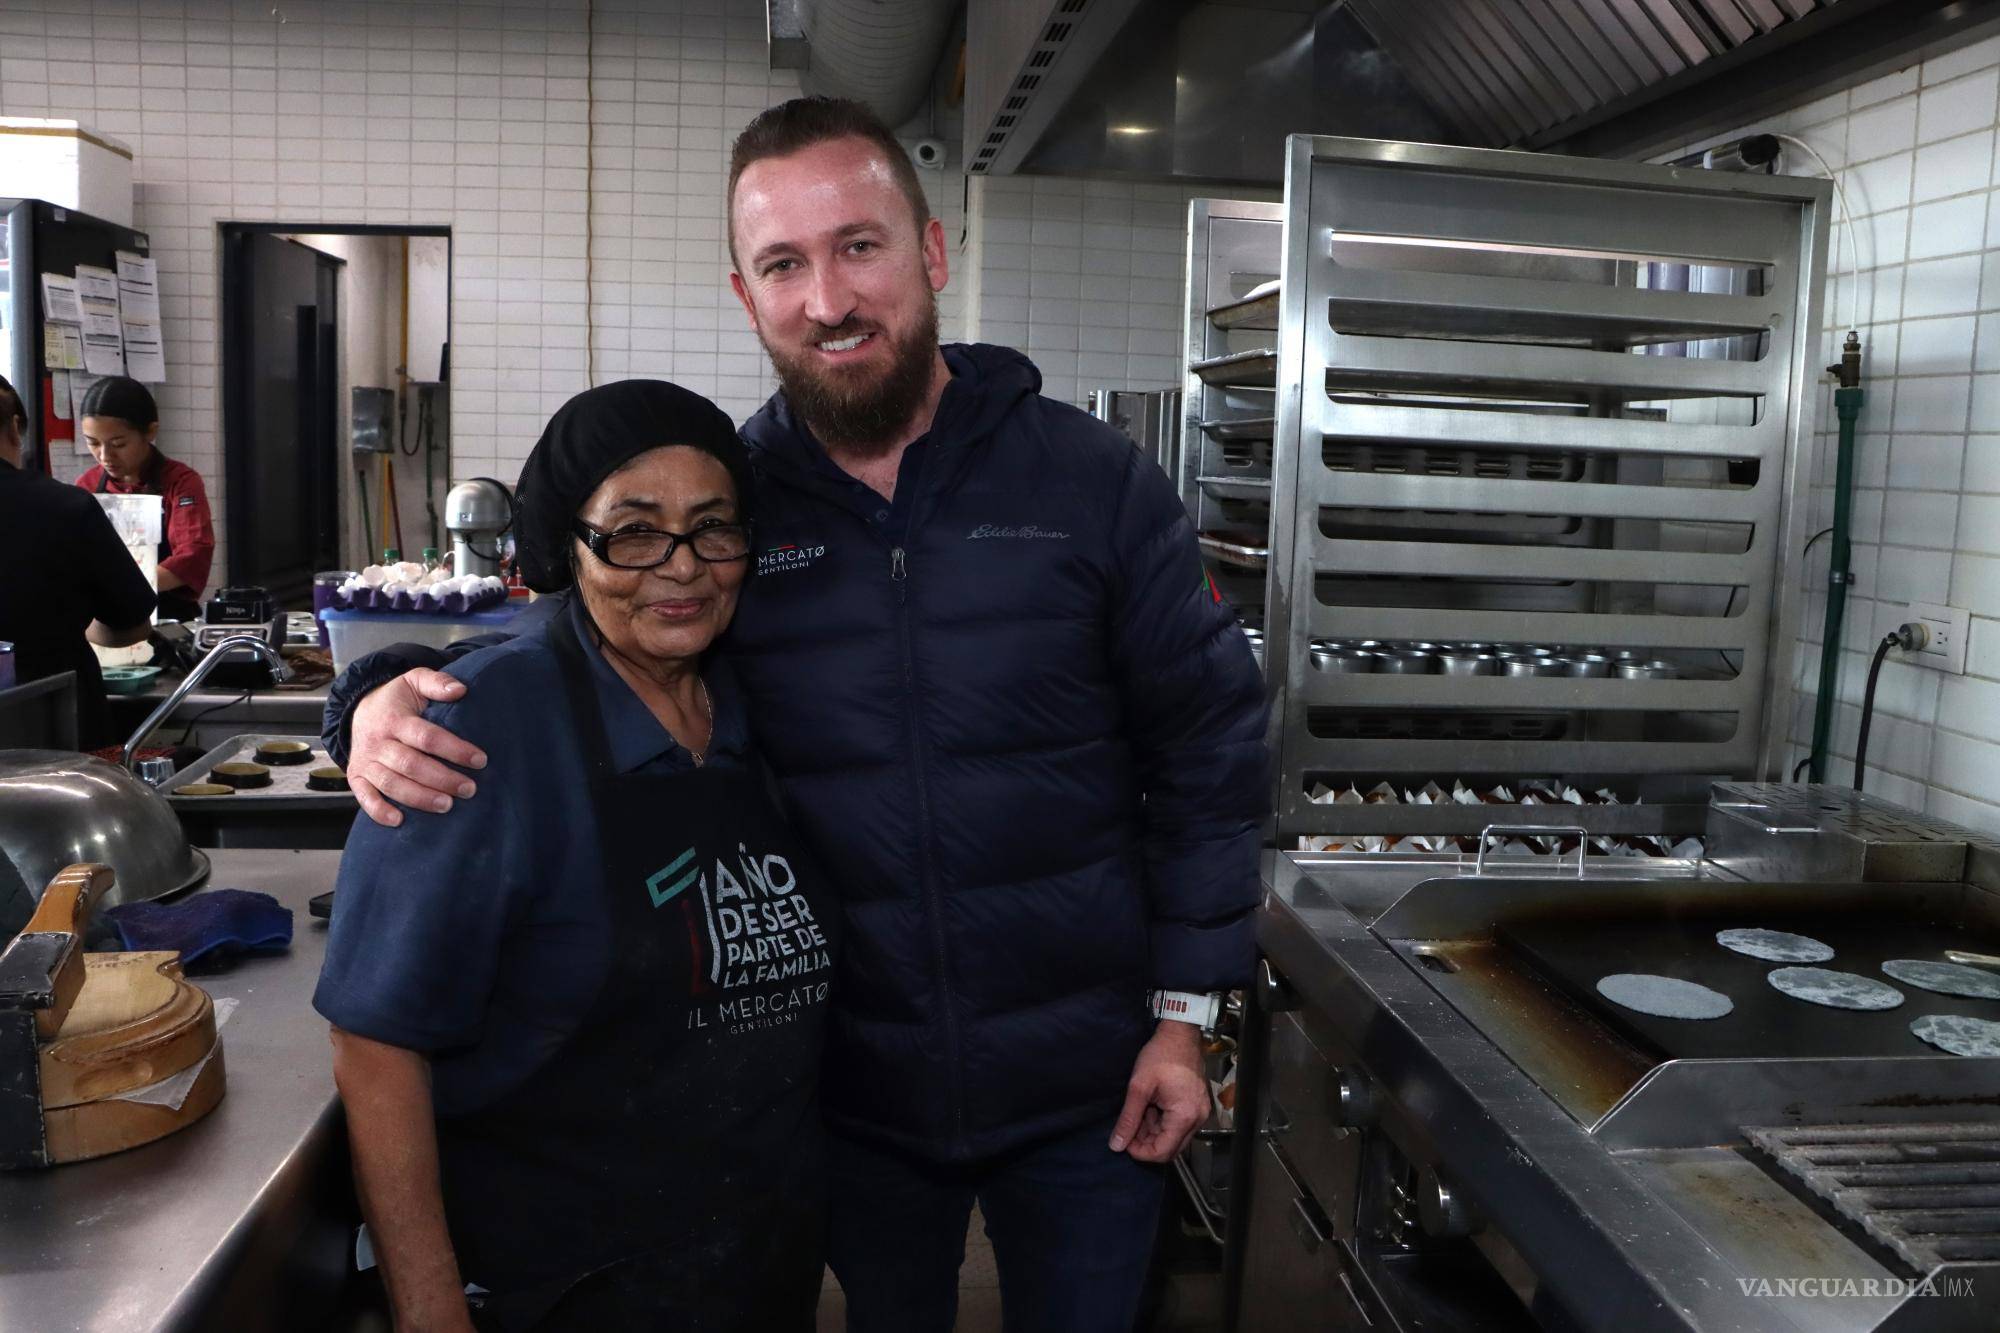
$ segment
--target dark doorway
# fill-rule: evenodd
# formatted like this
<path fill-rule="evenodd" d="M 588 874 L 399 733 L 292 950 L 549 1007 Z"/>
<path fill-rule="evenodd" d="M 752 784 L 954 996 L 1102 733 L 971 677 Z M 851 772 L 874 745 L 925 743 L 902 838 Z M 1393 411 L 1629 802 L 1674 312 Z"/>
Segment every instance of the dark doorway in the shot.
<path fill-rule="evenodd" d="M 313 573 L 339 564 L 338 400 L 338 259 L 258 229 L 223 225 L 223 402 L 229 582 L 267 587 L 281 605 L 302 605 L 309 596 Z"/>

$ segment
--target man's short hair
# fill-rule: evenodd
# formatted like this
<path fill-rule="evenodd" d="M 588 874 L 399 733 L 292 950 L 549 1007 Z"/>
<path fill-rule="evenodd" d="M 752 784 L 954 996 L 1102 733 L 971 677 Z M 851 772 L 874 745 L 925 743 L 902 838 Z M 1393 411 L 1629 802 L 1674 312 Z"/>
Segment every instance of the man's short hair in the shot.
<path fill-rule="evenodd" d="M 907 152 L 891 130 L 870 108 L 858 101 L 820 96 L 790 99 L 759 114 L 740 133 L 733 142 L 727 188 L 728 237 L 732 262 L 735 257 L 733 204 L 736 186 L 743 171 L 757 161 L 794 154 L 817 144 L 847 138 L 858 138 L 879 149 L 910 206 L 919 232 L 932 215 L 919 178 Z"/>

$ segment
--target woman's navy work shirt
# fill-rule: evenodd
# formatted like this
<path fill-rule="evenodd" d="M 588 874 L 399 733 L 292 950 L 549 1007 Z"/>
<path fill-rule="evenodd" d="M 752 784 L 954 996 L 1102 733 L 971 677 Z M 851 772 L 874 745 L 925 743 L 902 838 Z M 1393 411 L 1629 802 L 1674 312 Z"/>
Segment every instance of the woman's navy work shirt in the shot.
<path fill-rule="evenodd" d="M 339 1029 L 431 1056 L 435 1110 L 448 1116 L 482 1109 L 531 1074 L 579 1028 L 596 996 L 610 957 L 609 926 L 597 880 L 603 863 L 595 813 L 590 807 L 584 748 L 566 699 L 550 631 L 554 618 L 527 634 L 458 659 L 446 669 L 469 687 L 458 702 L 429 705 L 424 716 L 484 749 L 489 765 L 475 774 L 479 792 L 442 815 L 409 809 L 396 829 L 358 815 L 342 856 L 326 958 L 312 1003 Z M 620 773 L 681 771 L 694 762 L 604 659 L 572 599 L 568 610 L 587 655 L 613 762 Z M 705 762 L 736 767 L 753 763 L 743 705 L 724 667 L 704 665 L 713 707 L 713 736 Z M 661 837 L 669 842 L 673 809 L 660 810 Z"/>

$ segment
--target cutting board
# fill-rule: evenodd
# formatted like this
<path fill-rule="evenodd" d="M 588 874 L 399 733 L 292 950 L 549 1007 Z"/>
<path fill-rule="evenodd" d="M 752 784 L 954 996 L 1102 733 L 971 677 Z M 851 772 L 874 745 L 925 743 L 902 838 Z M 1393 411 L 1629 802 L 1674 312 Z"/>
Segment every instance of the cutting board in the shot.
<path fill-rule="evenodd" d="M 84 953 L 80 945 L 93 908 L 114 882 L 109 867 L 85 864 L 68 867 L 52 881 L 35 914 L 0 962 L 10 979 L 33 970 L 3 965 L 31 956 L 46 968 L 46 988 L 20 987 L 7 998 L 17 1010 L 32 1009 L 41 1143 L 7 1143 L 7 1161 L 23 1165 L 50 1165 L 104 1155 L 155 1140 L 200 1118 L 220 1100 L 226 1083 L 210 996 L 183 978 L 178 955 L 170 952 Z M 183 1073 L 206 1059 L 206 1063 L 179 1106 L 118 1100 L 121 1095 Z M 18 1134 L 21 1118 L 6 1121 Z"/>

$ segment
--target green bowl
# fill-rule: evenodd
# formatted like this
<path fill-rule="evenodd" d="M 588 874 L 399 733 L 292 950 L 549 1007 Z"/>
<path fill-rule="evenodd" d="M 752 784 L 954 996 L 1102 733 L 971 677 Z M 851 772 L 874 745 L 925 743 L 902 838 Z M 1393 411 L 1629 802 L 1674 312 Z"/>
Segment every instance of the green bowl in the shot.
<path fill-rule="evenodd" d="M 124 666 L 103 668 L 101 673 L 107 693 L 119 695 L 136 695 L 144 693 L 162 670 L 161 666 L 149 665 L 145 666 Z"/>

